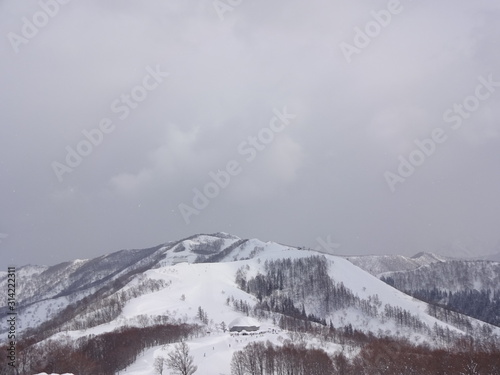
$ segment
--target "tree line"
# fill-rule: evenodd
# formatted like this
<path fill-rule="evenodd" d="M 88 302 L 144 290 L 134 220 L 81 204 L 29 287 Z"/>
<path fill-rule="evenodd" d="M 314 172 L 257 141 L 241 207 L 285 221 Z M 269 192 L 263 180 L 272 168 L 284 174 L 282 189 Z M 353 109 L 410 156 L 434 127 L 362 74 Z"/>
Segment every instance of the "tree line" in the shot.
<path fill-rule="evenodd" d="M 17 364 L 18 375 L 29 375 L 42 372 L 51 373 L 74 373 L 80 375 L 112 375 L 132 364 L 144 350 L 152 347 L 180 341 L 201 333 L 199 326 L 183 324 L 179 325 L 167 324 L 144 327 L 123 327 L 117 330 L 99 335 L 93 335 L 81 338 L 73 342 L 70 338 L 61 337 L 57 339 L 53 339 L 37 344 L 32 340 L 24 340 L 19 343 L 17 349 Z M 0 356 L 0 374 L 10 374 L 4 356 Z M 1 347 L 2 352 L 6 352 L 5 347 Z"/>
<path fill-rule="evenodd" d="M 386 305 L 381 310 L 382 304 L 377 295 L 362 299 L 357 296 L 341 282 L 337 284 L 328 273 L 328 264 L 325 256 L 312 256 L 307 258 L 293 259 L 283 259 L 266 261 L 264 265 L 265 274 L 259 273 L 253 277 L 247 278 L 248 267 L 244 266 L 236 271 L 236 283 L 242 289 L 256 297 L 258 301 L 253 308 L 246 302 L 239 300 L 233 301 L 234 309 L 260 317 L 266 317 L 266 313 L 277 313 L 281 315 L 280 328 L 289 329 L 297 325 L 302 326 L 299 320 L 327 325 L 326 318 L 338 310 L 351 307 L 358 310 L 368 317 L 376 317 L 394 320 L 399 326 L 408 327 L 415 331 L 427 334 L 431 334 L 431 328 L 410 312 L 399 307 Z M 306 306 L 311 306 L 312 301 L 312 309 L 306 310 Z"/>
<path fill-rule="evenodd" d="M 231 375 L 400 375 L 445 374 L 468 375 L 485 375 L 500 374 L 500 350 L 496 347 L 484 347 L 477 351 L 471 350 L 466 345 L 450 347 L 449 349 L 432 349 L 427 346 L 416 346 L 407 341 L 387 338 L 376 338 L 372 336 L 364 338 L 358 354 L 350 359 L 342 352 L 330 355 L 321 349 L 308 348 L 303 344 L 296 344 L 286 341 L 283 346 L 276 346 L 271 343 L 255 342 L 249 344 L 243 350 L 234 352 L 231 363 Z"/>
<path fill-rule="evenodd" d="M 287 343 L 281 347 L 273 345 L 270 341 L 266 343 L 260 342 L 253 342 L 249 344 L 242 350 L 234 353 L 231 362 L 231 375 L 320 375 L 333 374 L 334 369 L 333 362 L 326 352 L 320 349 L 308 349 L 303 345 L 296 345 L 291 343 Z"/>
<path fill-rule="evenodd" d="M 485 261 L 468 261 L 459 260 L 436 263 L 408 271 L 394 272 L 382 277 L 381 280 L 405 293 L 428 303 L 442 307 L 483 321 L 500 327 L 500 287 L 500 263 Z"/>
<path fill-rule="evenodd" d="M 415 290 L 404 290 L 404 292 L 416 298 L 428 303 L 481 320 L 490 324 L 500 327 L 500 291 L 488 289 L 478 290 L 463 290 L 454 292 L 450 291 L 442 290 L 436 288 L 430 289 L 424 289 L 420 288 Z M 393 279 L 389 277 L 387 278 L 382 278 L 382 280 L 389 284 L 394 285 Z"/>
<path fill-rule="evenodd" d="M 247 280 L 245 267 L 241 268 L 236 273 L 236 282 L 240 288 L 257 297 L 260 309 L 271 311 L 278 311 L 288 315 L 288 311 L 292 315 L 296 313 L 295 308 L 289 301 L 310 299 L 316 301 L 321 301 L 319 315 L 325 315 L 339 309 L 359 304 L 360 299 L 341 283 L 335 283 L 328 273 L 328 266 L 326 258 L 322 256 L 312 256 L 307 258 L 293 259 L 280 259 L 265 262 L 265 274 L 259 274 Z"/>

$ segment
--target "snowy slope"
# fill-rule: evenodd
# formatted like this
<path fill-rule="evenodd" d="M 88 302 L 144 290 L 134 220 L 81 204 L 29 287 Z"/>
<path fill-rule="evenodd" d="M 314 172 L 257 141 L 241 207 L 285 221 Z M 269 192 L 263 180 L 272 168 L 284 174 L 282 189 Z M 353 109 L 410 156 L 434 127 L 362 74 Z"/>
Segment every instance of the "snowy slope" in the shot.
<path fill-rule="evenodd" d="M 178 264 L 174 266 L 147 271 L 148 277 L 173 282 L 166 290 L 143 296 L 129 303 L 124 311 L 124 320 L 132 320 L 140 314 L 159 314 L 168 312 L 179 318 L 184 314 L 187 321 L 196 321 L 195 317 L 198 305 L 206 310 L 210 319 L 217 323 L 223 321 L 227 323 L 239 314 L 224 302 L 229 295 L 251 302 L 255 302 L 255 298 L 238 289 L 234 282 L 235 273 L 240 266 L 249 265 L 251 273 L 256 274 L 263 271 L 263 265 L 266 260 L 285 258 L 297 259 L 310 256 L 311 252 L 285 248 L 274 243 L 262 244 L 264 249 L 257 258 L 241 261 L 217 264 Z M 455 331 L 460 331 L 426 314 L 427 305 L 394 289 L 340 257 L 327 256 L 330 267 L 329 271 L 332 278 L 354 291 L 362 298 L 377 295 L 382 304 L 388 304 L 401 307 L 420 317 L 429 326 L 436 324 Z M 190 341 L 189 344 L 200 374 L 230 374 L 230 360 L 234 351 L 242 349 L 251 340 L 268 340 L 279 345 L 289 336 L 287 332 L 282 332 L 269 321 L 263 324 L 264 333 L 258 337 L 233 337 L 229 334 L 212 329 L 210 335 Z M 432 341 L 429 337 L 424 337 L 420 334 L 414 334 L 398 327 L 392 322 L 364 317 L 361 311 L 348 310 L 336 312 L 332 317 L 335 326 L 352 324 L 359 329 L 376 333 L 380 330 L 395 335 L 399 333 L 410 338 L 415 342 Z M 124 374 L 145 375 L 153 374 L 152 366 L 155 356 L 165 356 L 170 348 L 168 346 L 150 349 L 133 365 L 123 372 Z M 327 350 L 333 354 L 341 350 L 338 345 L 332 344 Z M 319 342 L 315 345 L 313 340 L 309 346 L 320 346 Z M 273 327 L 279 333 L 269 333 Z M 185 301 L 180 300 L 182 295 L 186 296 Z"/>
<path fill-rule="evenodd" d="M 144 325 L 144 315 L 151 319 L 155 316 L 162 315 L 185 322 L 201 323 L 197 317 L 198 308 L 202 307 L 207 314 L 210 321 L 208 330 L 215 331 L 221 322 L 229 323 L 243 313 L 235 311 L 231 304 L 227 303 L 227 297 L 245 301 L 252 305 L 257 302 L 255 297 L 238 288 L 235 282 L 235 276 L 238 269 L 243 266 L 248 266 L 249 270 L 248 277 L 264 272 L 264 261 L 283 258 L 296 259 L 312 256 L 314 252 L 293 249 L 273 243 L 264 243 L 252 239 L 254 244 L 264 248 L 256 258 L 231 262 L 215 263 L 201 263 L 195 264 L 183 263 L 151 269 L 142 274 L 147 278 L 153 280 L 162 280 L 168 286 L 156 292 L 144 294 L 127 302 L 120 316 L 112 322 L 82 331 L 67 331 L 57 336 L 68 336 L 74 339 L 92 334 L 96 335 L 113 330 L 124 325 Z M 378 298 L 381 311 L 386 304 L 404 309 L 416 316 L 430 327 L 435 324 L 460 333 L 460 330 L 441 321 L 427 314 L 427 305 L 389 286 L 370 274 L 360 269 L 344 258 L 325 255 L 328 260 L 330 277 L 338 283 L 342 283 L 362 299 L 366 300 Z M 380 330 L 395 335 L 405 335 L 416 340 L 432 341 L 430 337 L 425 337 L 420 333 L 396 326 L 393 321 L 365 316 L 361 311 L 350 308 L 336 312 L 327 318 L 332 320 L 335 326 L 340 327 L 350 324 L 366 332 L 376 333 Z M 319 311 L 315 306 L 322 301 L 311 301 L 306 307 L 306 313 Z M 133 280 L 123 289 L 132 288 L 137 282 Z"/>
<path fill-rule="evenodd" d="M 200 235 L 192 236 L 183 240 L 169 242 L 152 248 L 139 250 L 124 250 L 109 254 L 89 260 L 78 260 L 62 263 L 51 267 L 43 266 L 28 266 L 20 267 L 16 270 L 18 314 L 18 331 L 36 327 L 41 323 L 53 317 L 61 311 L 71 303 L 93 294 L 101 288 L 106 288 L 117 280 L 128 280 L 148 269 L 167 266 L 184 262 L 192 263 L 196 260 L 201 261 L 204 256 L 209 259 L 211 255 L 216 255 L 229 248 L 227 255 L 234 259 L 240 257 L 248 257 L 253 248 L 245 248 L 245 241 L 237 237 L 224 233 L 217 233 L 210 235 Z M 0 277 L 0 288 L 6 289 L 6 274 Z M 0 300 L 0 313 L 4 313 L 6 308 L 4 300 Z M 5 336 L 5 327 L 0 327 L 0 337 Z M 232 250 L 231 246 L 241 242 L 242 248 L 236 247 Z"/>
<path fill-rule="evenodd" d="M 376 276 L 360 268 L 359 263 L 376 274 L 395 268 L 414 269 L 445 260 L 431 254 L 420 254 L 414 258 L 396 257 L 339 257 L 254 239 L 246 240 L 222 233 L 211 235 L 199 235 L 144 250 L 115 253 L 92 260 L 69 262 L 51 271 L 48 284 L 43 286 L 47 291 L 50 285 L 58 286 L 58 298 L 53 292 L 42 295 L 42 300 L 31 302 L 19 316 L 20 326 L 35 326 L 71 303 L 95 292 L 98 288 L 107 287 L 106 298 L 116 297 L 125 301 L 118 315 L 110 321 L 84 329 L 67 329 L 72 324 L 59 326 L 62 331 L 47 339 L 72 340 L 113 331 L 124 326 L 146 327 L 153 324 L 158 317 L 166 318 L 170 322 L 193 323 L 205 326 L 203 335 L 188 342 L 201 374 L 228 374 L 232 352 L 243 348 L 250 340 L 268 340 L 279 345 L 286 339 L 295 338 L 289 332 L 281 331 L 277 325 L 279 314 L 270 312 L 269 318 L 261 320 L 261 333 L 257 336 L 232 336 L 221 329 L 238 317 L 246 316 L 235 308 L 234 301 L 242 301 L 253 307 L 259 300 L 238 286 L 235 280 L 238 270 L 245 269 L 247 279 L 266 274 L 266 263 L 282 259 L 298 260 L 313 257 L 326 261 L 328 274 L 336 285 L 342 285 L 362 302 L 370 306 L 376 313 L 368 315 L 354 305 L 326 313 L 321 307 L 324 301 L 307 296 L 301 298 L 291 294 L 297 306 L 303 306 L 306 314 L 313 314 L 333 323 L 337 329 L 351 325 L 361 331 L 379 336 L 405 337 L 416 343 L 427 343 L 432 346 L 440 346 L 431 332 L 434 326 L 465 336 L 464 330 L 428 315 L 428 305 L 405 294 L 380 281 Z M 154 356 L 165 356 L 172 345 L 148 349 L 133 365 L 120 373 L 140 375 L 153 374 Z M 429 329 L 417 331 L 383 315 L 387 306 L 403 310 L 423 323 Z M 22 282 L 42 281 L 41 275 L 51 268 L 28 267 L 24 272 Z M 471 326 L 486 327 L 500 335 L 500 329 L 470 318 Z M 326 349 L 332 354 L 340 351 L 339 345 L 330 343 Z M 54 282 L 56 272 L 61 272 L 70 280 Z M 200 308 L 205 312 L 209 324 L 204 325 L 198 315 Z M 322 343 L 313 338 L 307 338 L 307 345 L 320 347 Z M 299 273 L 293 283 L 299 285 L 305 281 Z M 73 319 L 84 321 L 85 316 L 80 315 Z M 94 277 L 90 277 L 91 269 L 95 270 Z M 148 289 L 143 285 L 152 285 L 156 287 Z"/>

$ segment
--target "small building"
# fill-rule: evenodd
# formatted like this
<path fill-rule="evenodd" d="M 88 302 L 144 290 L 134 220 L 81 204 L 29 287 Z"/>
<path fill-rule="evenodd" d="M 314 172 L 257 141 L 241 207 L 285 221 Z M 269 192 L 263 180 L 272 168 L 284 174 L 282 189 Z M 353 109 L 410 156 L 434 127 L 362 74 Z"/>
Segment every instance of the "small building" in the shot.
<path fill-rule="evenodd" d="M 230 332 L 240 332 L 245 331 L 249 332 L 258 331 L 260 328 L 260 323 L 256 320 L 250 317 L 240 317 L 235 319 L 230 323 L 228 327 Z"/>

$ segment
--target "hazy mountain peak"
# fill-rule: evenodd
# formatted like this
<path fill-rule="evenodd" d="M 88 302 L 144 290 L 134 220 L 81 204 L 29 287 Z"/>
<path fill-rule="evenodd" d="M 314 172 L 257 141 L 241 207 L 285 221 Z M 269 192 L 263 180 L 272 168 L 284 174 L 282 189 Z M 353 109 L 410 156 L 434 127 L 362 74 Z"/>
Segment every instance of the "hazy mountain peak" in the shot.
<path fill-rule="evenodd" d="M 411 257 L 411 259 L 422 262 L 427 263 L 431 263 L 444 261 L 449 258 L 447 258 L 430 252 L 420 252 Z"/>

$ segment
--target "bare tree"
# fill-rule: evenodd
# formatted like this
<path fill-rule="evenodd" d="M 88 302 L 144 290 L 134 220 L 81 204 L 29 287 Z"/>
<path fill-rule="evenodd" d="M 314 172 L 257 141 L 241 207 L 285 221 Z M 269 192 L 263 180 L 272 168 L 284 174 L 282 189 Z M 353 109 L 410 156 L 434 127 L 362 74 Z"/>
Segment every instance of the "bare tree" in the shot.
<path fill-rule="evenodd" d="M 174 351 L 168 354 L 168 358 L 166 360 L 168 368 L 179 373 L 181 375 L 191 375 L 197 370 L 197 366 L 193 365 L 193 357 L 189 353 L 189 348 L 187 344 L 183 341 L 175 345 Z"/>
<path fill-rule="evenodd" d="M 163 374 L 164 364 L 166 360 L 164 357 L 158 356 L 160 357 L 156 357 L 154 361 L 154 368 L 156 372 L 160 375 L 162 375 Z"/>
<path fill-rule="evenodd" d="M 231 374 L 234 375 L 245 375 L 246 373 L 246 355 L 243 351 L 239 351 L 234 353 L 232 358 L 231 365 Z"/>

